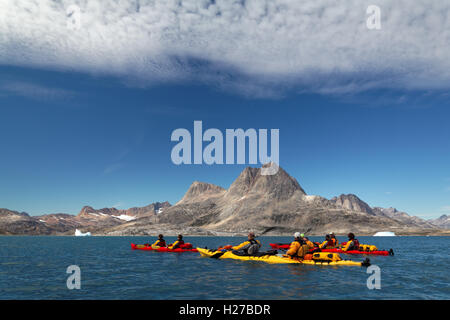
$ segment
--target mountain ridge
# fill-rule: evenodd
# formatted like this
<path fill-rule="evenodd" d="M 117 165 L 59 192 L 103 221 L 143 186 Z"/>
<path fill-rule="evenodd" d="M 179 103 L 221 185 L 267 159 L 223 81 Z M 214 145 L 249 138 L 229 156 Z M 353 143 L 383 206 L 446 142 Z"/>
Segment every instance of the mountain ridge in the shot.
<path fill-rule="evenodd" d="M 77 215 L 59 214 L 51 214 L 32 217 L 25 213 L 0 209 L 0 234 L 67 234 L 73 234 L 75 228 L 101 235 L 137 235 L 156 234 L 160 232 L 177 233 L 191 232 L 195 234 L 244 234 L 250 230 L 263 233 L 270 229 L 270 234 L 289 234 L 293 231 L 311 229 L 310 234 L 322 234 L 332 230 L 337 234 L 351 231 L 360 234 L 372 234 L 378 231 L 392 231 L 398 234 L 425 234 L 444 232 L 440 228 L 445 225 L 446 217 L 433 223 L 407 214 L 394 208 L 371 207 L 354 194 L 343 194 L 329 199 L 316 195 L 308 195 L 296 179 L 292 177 L 280 167 L 275 175 L 263 175 L 261 168 L 246 167 L 227 189 L 210 183 L 194 181 L 180 200 L 172 206 L 167 202 L 156 202 L 143 207 L 134 207 L 127 209 L 108 208 L 96 209 L 90 206 L 84 206 Z"/>

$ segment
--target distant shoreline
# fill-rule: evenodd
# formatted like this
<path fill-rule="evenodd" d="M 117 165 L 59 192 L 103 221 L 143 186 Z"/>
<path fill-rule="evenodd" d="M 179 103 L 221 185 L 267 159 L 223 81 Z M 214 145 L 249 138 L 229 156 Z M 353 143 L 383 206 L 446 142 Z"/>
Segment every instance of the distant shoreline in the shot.
<path fill-rule="evenodd" d="M 428 237 L 435 237 L 450 236 L 450 230 L 442 232 L 434 233 L 425 233 L 397 234 L 394 236 L 375 236 L 378 238 L 401 237 Z M 0 234 L 0 237 L 69 237 L 86 238 L 86 236 L 77 236 L 69 234 L 40 235 L 20 234 L 8 235 L 4 234 Z M 244 237 L 247 235 L 245 233 L 227 234 L 214 235 L 208 234 L 197 234 L 181 233 L 186 237 Z M 127 235 L 114 235 L 94 234 L 90 235 L 92 236 L 87 236 L 87 238 L 92 237 L 157 237 L 158 234 Z M 293 234 L 268 234 L 260 235 L 256 237 L 289 237 Z M 162 231 L 163 234 L 168 237 L 176 237 L 179 233 L 166 233 Z M 376 237 L 372 234 L 367 234 L 361 233 L 356 236 L 363 237 Z M 310 234 L 309 237 L 323 237 L 325 234 Z M 341 237 L 346 237 L 346 234 L 336 234 L 336 236 Z"/>

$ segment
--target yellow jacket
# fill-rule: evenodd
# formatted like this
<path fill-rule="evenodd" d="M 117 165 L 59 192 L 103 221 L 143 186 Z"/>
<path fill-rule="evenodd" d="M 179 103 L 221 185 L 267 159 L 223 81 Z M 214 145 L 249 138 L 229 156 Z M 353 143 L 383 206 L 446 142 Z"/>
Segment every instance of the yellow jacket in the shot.
<path fill-rule="evenodd" d="M 232 249 L 233 250 L 244 250 L 248 248 L 251 244 L 251 242 L 252 241 L 248 240 L 242 243 L 237 246 L 233 246 Z M 259 240 L 254 239 L 254 242 L 255 240 L 257 244 L 261 247 L 261 244 Z"/>
<path fill-rule="evenodd" d="M 151 245 L 151 246 L 153 249 L 157 249 L 161 247 L 165 247 L 166 245 L 165 240 L 162 240 L 162 241 L 158 239 L 156 242 Z"/>
<path fill-rule="evenodd" d="M 352 240 L 348 240 L 345 246 L 345 247 L 342 248 L 342 251 L 347 251 L 350 247 L 354 245 L 354 241 Z"/>
<path fill-rule="evenodd" d="M 313 249 L 314 247 L 314 246 L 313 242 L 312 242 L 308 240 L 306 241 L 306 245 L 307 245 L 309 249 Z"/>
<path fill-rule="evenodd" d="M 287 255 L 295 257 L 303 258 L 305 254 L 307 254 L 309 250 L 309 246 L 306 244 L 301 245 L 300 242 L 296 241 L 293 241 L 290 245 L 289 249 L 286 253 Z"/>
<path fill-rule="evenodd" d="M 169 249 L 174 249 L 178 248 L 181 244 L 184 244 L 184 242 L 185 241 L 181 240 L 182 241 L 179 240 L 175 241 L 170 247 L 169 245 Z"/>
<path fill-rule="evenodd" d="M 337 244 L 337 240 L 333 239 L 329 240 L 325 240 L 319 247 L 322 249 L 326 249 L 329 248 L 327 249 L 335 248 Z M 330 244 L 331 241 L 334 244 Z"/>

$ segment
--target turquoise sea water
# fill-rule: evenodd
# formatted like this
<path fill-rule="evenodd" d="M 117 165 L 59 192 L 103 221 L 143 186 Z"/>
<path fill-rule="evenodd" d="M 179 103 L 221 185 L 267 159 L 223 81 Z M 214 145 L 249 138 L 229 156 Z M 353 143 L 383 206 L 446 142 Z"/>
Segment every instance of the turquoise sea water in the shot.
<path fill-rule="evenodd" d="M 288 265 L 273 265 L 260 262 L 249 262 L 203 258 L 197 253 L 158 253 L 130 249 L 130 243 L 146 243 L 154 239 L 147 237 L 37 237 L 1 236 L 0 241 L 0 299 L 450 299 L 450 237 L 359 237 L 361 243 L 375 244 L 378 248 L 394 248 L 395 256 L 369 256 L 371 262 L 381 268 L 381 290 L 368 290 L 366 283 L 369 276 L 366 268 L 343 266 L 339 267 Z M 246 238 L 238 237 L 185 237 L 186 241 L 198 246 L 212 248 L 226 244 L 237 244 Z M 69 265 L 78 265 L 81 270 L 81 290 L 69 290 L 65 283 L 70 275 L 65 272 Z M 265 249 L 269 249 L 269 243 L 290 241 L 291 237 L 260 237 Z M 344 258 L 361 261 L 365 256 L 343 256 Z M 310 237 L 316 242 L 323 237 Z M 339 237 L 339 241 L 345 241 L 345 237 Z M 170 242 L 174 237 L 167 237 Z"/>

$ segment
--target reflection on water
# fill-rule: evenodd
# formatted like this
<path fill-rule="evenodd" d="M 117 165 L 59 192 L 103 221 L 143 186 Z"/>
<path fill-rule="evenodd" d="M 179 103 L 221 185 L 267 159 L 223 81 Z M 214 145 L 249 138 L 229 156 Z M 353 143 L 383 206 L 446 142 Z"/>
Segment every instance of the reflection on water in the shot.
<path fill-rule="evenodd" d="M 0 299 L 450 299 L 449 284 L 450 277 L 448 267 L 450 261 L 449 248 L 450 242 L 448 237 L 360 237 L 361 242 L 374 244 L 381 248 L 394 248 L 396 255 L 392 257 L 369 256 L 372 262 L 381 268 L 381 290 L 367 290 L 366 283 L 368 275 L 365 268 L 355 267 L 284 265 L 202 258 L 196 253 L 162 253 L 130 250 L 130 242 L 143 243 L 153 240 L 146 237 L 0 237 Z M 246 238 L 218 237 L 186 237 L 189 242 L 204 247 L 215 248 L 221 245 L 238 243 Z M 70 290 L 66 289 L 67 267 L 74 264 L 81 267 L 82 290 Z M 270 242 L 289 242 L 291 237 L 261 237 L 265 250 Z M 345 259 L 363 260 L 364 256 L 346 256 Z M 311 237 L 314 242 L 322 239 L 318 237 Z M 175 239 L 168 236 L 168 242 Z"/>

